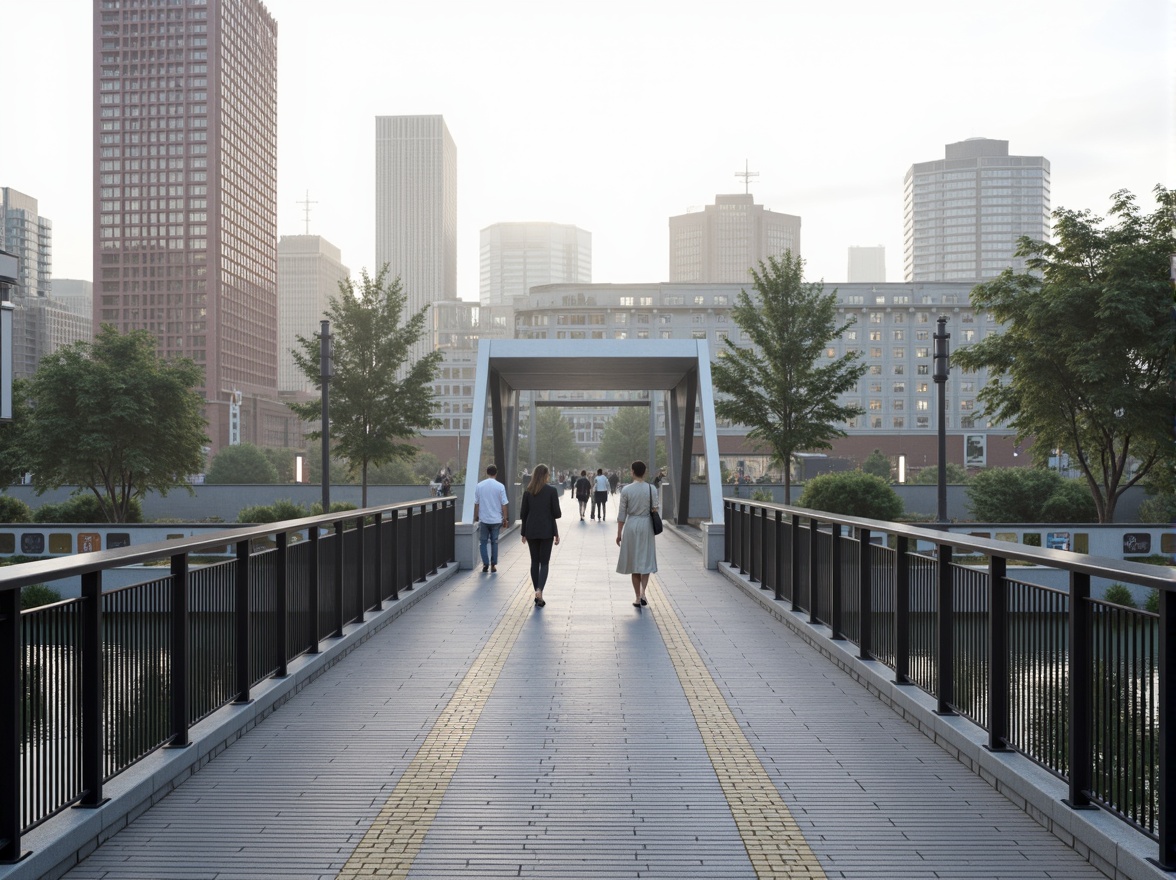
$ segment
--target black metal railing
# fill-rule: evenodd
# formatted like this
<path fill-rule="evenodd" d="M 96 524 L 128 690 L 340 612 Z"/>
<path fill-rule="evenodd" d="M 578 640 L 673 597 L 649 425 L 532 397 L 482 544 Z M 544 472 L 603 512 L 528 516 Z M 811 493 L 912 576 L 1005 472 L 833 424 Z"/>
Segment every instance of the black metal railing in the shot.
<path fill-rule="evenodd" d="M 937 712 L 964 716 L 988 732 L 987 748 L 1017 750 L 1069 783 L 1067 803 L 1076 809 L 1098 804 L 1159 843 L 1158 865 L 1176 869 L 1176 740 L 1159 736 L 1176 722 L 1176 576 L 1164 568 L 961 535 L 934 529 L 834 515 L 805 509 L 729 498 L 724 501 L 726 562 L 816 624 L 827 625 L 832 639 L 846 639 L 859 646 L 861 657 L 877 660 L 894 669 L 896 683 L 915 685 L 937 699 Z M 1158 615 L 1090 597 L 1092 577 L 1158 590 Z M 1010 559 L 1067 573 L 1068 592 L 1007 577 Z"/>
<path fill-rule="evenodd" d="M 270 676 L 286 676 L 288 662 L 303 653 L 318 653 L 321 639 L 342 636 L 344 628 L 454 561 L 455 499 L 448 497 L 248 527 L 201 536 L 0 568 L 0 708 L 0 776 L 0 864 L 21 858 L 21 835 L 68 807 L 101 805 L 104 783 L 163 746 L 186 746 L 191 726 L 231 702 L 248 702 L 251 688 Z M 81 596 L 22 612 L 19 597 L 23 586 L 81 577 Z M 103 591 L 102 572 L 131 565 L 162 563 L 159 576 L 138 585 Z"/>

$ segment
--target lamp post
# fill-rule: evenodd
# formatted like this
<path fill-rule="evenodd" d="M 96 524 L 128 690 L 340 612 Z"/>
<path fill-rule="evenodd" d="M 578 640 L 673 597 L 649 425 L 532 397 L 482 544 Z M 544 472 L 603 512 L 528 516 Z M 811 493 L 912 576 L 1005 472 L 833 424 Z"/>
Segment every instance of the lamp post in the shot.
<path fill-rule="evenodd" d="M 321 321 L 320 342 L 321 417 L 322 465 L 322 505 L 324 515 L 330 511 L 330 451 L 329 428 L 329 386 L 332 373 L 330 323 L 326 320 Z"/>
<path fill-rule="evenodd" d="M 937 321 L 937 328 L 934 337 L 934 380 L 937 386 L 938 408 L 938 523 L 947 524 L 946 455 L 946 386 L 949 370 L 949 343 L 950 335 L 946 331 L 947 316 L 940 316 Z"/>

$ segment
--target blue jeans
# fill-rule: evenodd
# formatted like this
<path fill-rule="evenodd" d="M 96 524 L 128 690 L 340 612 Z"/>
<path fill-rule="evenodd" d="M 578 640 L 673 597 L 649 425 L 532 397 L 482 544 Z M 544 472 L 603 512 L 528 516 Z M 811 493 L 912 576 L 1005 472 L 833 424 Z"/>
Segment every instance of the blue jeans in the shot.
<path fill-rule="evenodd" d="M 497 564 L 499 533 L 502 527 L 502 523 L 493 523 L 479 522 L 479 549 L 483 565 Z M 491 549 L 488 556 L 487 546 L 488 542 Z"/>

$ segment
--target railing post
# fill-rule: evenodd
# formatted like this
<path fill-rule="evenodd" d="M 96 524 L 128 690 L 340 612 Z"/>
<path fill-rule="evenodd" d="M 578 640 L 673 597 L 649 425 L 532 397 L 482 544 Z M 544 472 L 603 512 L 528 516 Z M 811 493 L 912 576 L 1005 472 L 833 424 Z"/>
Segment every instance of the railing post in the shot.
<path fill-rule="evenodd" d="M 79 806 L 90 808 L 99 806 L 106 802 L 103 790 L 104 768 L 103 740 L 104 722 L 103 716 L 102 609 L 102 571 L 85 572 L 81 577 L 82 607 L 82 655 L 81 670 L 82 700 L 81 724 L 82 744 L 82 778 L 83 796 Z"/>
<path fill-rule="evenodd" d="M 427 576 L 436 574 L 438 570 L 437 533 L 437 521 L 439 517 L 440 506 L 443 502 L 429 504 L 427 524 L 425 535 L 426 540 Z"/>
<path fill-rule="evenodd" d="M 308 531 L 308 554 L 307 591 L 308 613 L 307 634 L 308 654 L 318 654 L 320 650 L 320 528 L 312 525 Z"/>
<path fill-rule="evenodd" d="M 430 562 L 426 552 L 426 544 L 429 525 L 428 513 L 429 505 L 426 503 L 421 505 L 417 523 L 414 529 L 414 547 L 413 558 L 416 564 L 414 571 L 414 582 L 426 582 Z"/>
<path fill-rule="evenodd" d="M 416 563 L 415 559 L 416 549 L 416 543 L 414 539 L 414 519 L 414 506 L 406 508 L 404 544 L 401 552 L 405 555 L 406 567 L 405 590 L 413 590 L 416 578 Z"/>
<path fill-rule="evenodd" d="M 374 569 L 376 600 L 372 610 L 377 611 L 383 609 L 384 593 L 384 577 L 383 573 L 384 549 L 384 511 L 375 517 L 374 530 Z"/>
<path fill-rule="evenodd" d="M 20 588 L 0 590 L 0 706 L 8 707 L 0 716 L 0 731 L 0 863 L 11 864 L 21 860 L 21 809 L 22 791 L 20 767 L 21 738 L 20 713 L 12 709 L 20 705 L 21 683 L 21 625 Z"/>
<path fill-rule="evenodd" d="M 830 531 L 831 535 L 829 561 L 831 568 L 830 624 L 831 632 L 831 640 L 844 640 L 842 597 L 842 579 L 841 566 L 842 560 L 841 545 L 841 525 L 832 523 Z"/>
<path fill-rule="evenodd" d="M 859 569 L 858 592 L 859 618 L 859 658 L 870 659 L 872 650 L 872 574 L 871 551 L 871 531 L 864 528 L 859 528 Z"/>
<path fill-rule="evenodd" d="M 791 517 L 789 556 L 790 560 L 790 576 L 789 583 L 791 606 L 791 611 L 796 612 L 800 611 L 799 602 L 801 573 L 800 568 L 800 517 L 794 513 Z"/>
<path fill-rule="evenodd" d="M 345 559 L 344 550 L 345 520 L 341 519 L 334 522 L 334 550 L 333 554 L 334 562 L 333 591 L 333 627 L 332 638 L 342 638 L 344 634 L 344 588 L 345 580 L 344 575 Z"/>
<path fill-rule="evenodd" d="M 390 526 L 388 530 L 389 552 L 389 562 L 392 588 L 391 597 L 394 601 L 399 600 L 400 575 L 399 542 L 400 520 L 400 509 L 395 509 L 390 512 Z"/>
<path fill-rule="evenodd" d="M 762 589 L 768 589 L 769 578 L 767 573 L 768 563 L 768 537 L 770 522 L 767 508 L 760 507 L 760 524 L 759 537 L 760 541 L 759 566 L 759 579 Z"/>
<path fill-rule="evenodd" d="M 250 694 L 251 682 L 250 658 L 251 654 L 250 593 L 250 542 L 247 538 L 236 543 L 235 584 L 235 621 L 236 643 L 235 652 L 236 704 L 248 704 L 251 700 Z"/>
<path fill-rule="evenodd" d="M 1068 642 L 1070 667 L 1069 714 L 1068 724 L 1070 767 L 1068 796 L 1064 801 L 1071 807 L 1077 809 L 1090 807 L 1089 793 L 1092 787 L 1093 759 L 1093 747 L 1091 735 L 1092 689 L 1092 615 L 1090 603 L 1090 575 L 1071 570 L 1069 594 L 1069 625 Z"/>
<path fill-rule="evenodd" d="M 359 613 L 357 619 L 361 624 L 365 619 L 368 606 L 366 594 L 367 587 L 365 573 L 366 568 L 364 530 L 364 517 L 360 516 L 355 521 L 356 533 L 356 580 L 355 589 L 358 600 Z"/>
<path fill-rule="evenodd" d="M 724 561 L 729 564 L 733 563 L 732 554 L 732 539 L 731 541 L 733 527 L 732 504 L 730 500 L 725 499 L 723 503 L 724 523 Z"/>
<path fill-rule="evenodd" d="M 289 611 L 288 562 L 287 558 L 288 542 L 288 533 L 283 531 L 276 534 L 275 563 L 275 616 L 277 621 L 276 648 L 278 654 L 276 678 L 285 678 L 288 674 L 288 661 L 290 656 L 289 633 Z"/>
<path fill-rule="evenodd" d="M 741 505 L 736 502 L 731 502 L 733 523 L 732 542 L 733 557 L 732 562 L 740 574 L 746 573 L 745 560 L 743 549 L 744 545 L 742 536 L 743 520 Z"/>
<path fill-rule="evenodd" d="M 172 586 L 171 591 L 171 638 L 170 677 L 171 693 L 170 710 L 171 736 L 168 747 L 183 748 L 189 745 L 190 684 L 189 663 L 189 617 L 188 608 L 189 566 L 187 553 L 183 552 L 171 557 Z"/>
<path fill-rule="evenodd" d="M 783 600 L 783 585 L 787 570 L 785 563 L 786 557 L 785 531 L 783 525 L 783 512 L 777 509 L 774 518 L 775 562 L 774 585 L 774 600 Z"/>
<path fill-rule="evenodd" d="M 895 562 L 895 683 L 901 685 L 910 684 L 909 674 L 910 652 L 910 588 L 909 541 L 906 535 L 898 535 L 896 537 Z"/>
<path fill-rule="evenodd" d="M 750 503 L 741 503 L 741 527 L 740 531 L 741 539 L 741 574 L 745 569 L 750 581 L 752 573 L 753 564 L 751 548 L 752 542 L 752 514 Z"/>
<path fill-rule="evenodd" d="M 808 591 L 808 600 L 809 624 L 815 624 L 819 622 L 817 606 L 819 591 L 819 555 L 818 551 L 819 525 L 816 519 L 809 518 L 809 552 L 808 556 L 809 566 Z"/>
<path fill-rule="evenodd" d="M 1009 627 L 1008 586 L 1006 582 L 1007 559 L 993 554 L 989 560 L 988 581 L 989 595 L 988 618 L 988 656 L 989 662 L 987 699 L 989 719 L 988 741 L 986 748 L 991 751 L 1006 751 L 1009 732 L 1009 698 L 1010 690 L 1009 667 Z"/>
<path fill-rule="evenodd" d="M 938 595 L 937 599 L 938 635 L 937 677 L 937 715 L 955 715 L 952 705 L 954 701 L 954 627 L 952 549 L 951 544 L 939 543 L 937 557 Z"/>
<path fill-rule="evenodd" d="M 1158 731 L 1171 731 L 1176 723 L 1172 708 L 1176 707 L 1176 635 L 1176 594 L 1168 590 L 1159 590 L 1159 605 L 1158 671 L 1159 679 L 1158 702 Z M 1176 870 L 1176 818 L 1171 811 L 1176 809 L 1176 774 L 1172 763 L 1176 758 L 1176 748 L 1171 741 L 1171 736 L 1161 734 L 1158 738 L 1159 783 L 1158 788 L 1158 832 L 1159 852 L 1156 863 L 1166 871 Z"/>

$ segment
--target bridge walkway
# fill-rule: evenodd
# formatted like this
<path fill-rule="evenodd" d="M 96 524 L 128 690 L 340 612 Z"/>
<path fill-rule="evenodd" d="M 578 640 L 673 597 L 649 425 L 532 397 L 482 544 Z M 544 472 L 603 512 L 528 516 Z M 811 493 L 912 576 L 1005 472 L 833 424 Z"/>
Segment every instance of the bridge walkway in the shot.
<path fill-rule="evenodd" d="M 498 572 L 461 571 L 425 596 L 70 871 L 69 880 L 152 878 L 156 880 L 325 880 L 329 878 L 640 878 L 750 880 L 773 878 L 1093 880 L 1104 875 L 936 745 L 716 572 L 702 570 L 696 549 L 669 529 L 658 541 L 659 561 L 647 608 L 633 608 L 629 577 L 615 573 L 615 495 L 605 523 L 579 520 L 572 499 L 564 499 L 561 544 L 555 549 L 544 609 L 532 605 L 527 552 L 515 530 L 504 538 Z"/>

